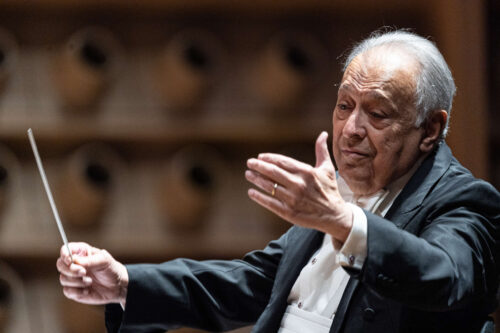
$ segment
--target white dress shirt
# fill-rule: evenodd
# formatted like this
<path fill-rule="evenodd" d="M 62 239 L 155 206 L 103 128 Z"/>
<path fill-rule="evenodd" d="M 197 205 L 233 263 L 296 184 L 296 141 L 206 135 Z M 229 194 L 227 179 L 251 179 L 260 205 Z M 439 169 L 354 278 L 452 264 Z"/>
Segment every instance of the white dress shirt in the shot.
<path fill-rule="evenodd" d="M 418 162 L 410 171 L 387 187 L 370 196 L 362 197 L 356 197 L 341 177 L 337 178 L 339 191 L 342 197 L 353 210 L 353 227 L 344 244 L 332 239 L 331 235 L 325 234 L 322 245 L 313 255 L 306 266 L 302 270 L 290 292 L 288 299 L 288 306 L 281 322 L 279 333 L 328 333 L 345 288 L 349 279 L 349 275 L 341 266 L 350 266 L 361 270 L 367 253 L 367 218 L 363 209 L 383 217 L 392 205 L 394 201 L 420 164 Z"/>

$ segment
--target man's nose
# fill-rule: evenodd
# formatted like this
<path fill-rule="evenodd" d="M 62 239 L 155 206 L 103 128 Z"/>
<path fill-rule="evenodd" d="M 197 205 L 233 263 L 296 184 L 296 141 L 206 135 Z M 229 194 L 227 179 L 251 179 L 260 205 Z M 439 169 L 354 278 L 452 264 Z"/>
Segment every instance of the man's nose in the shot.
<path fill-rule="evenodd" d="M 343 135 L 348 138 L 358 137 L 363 139 L 366 134 L 365 124 L 365 120 L 362 113 L 359 108 L 355 108 L 348 117 L 344 126 L 343 131 Z"/>

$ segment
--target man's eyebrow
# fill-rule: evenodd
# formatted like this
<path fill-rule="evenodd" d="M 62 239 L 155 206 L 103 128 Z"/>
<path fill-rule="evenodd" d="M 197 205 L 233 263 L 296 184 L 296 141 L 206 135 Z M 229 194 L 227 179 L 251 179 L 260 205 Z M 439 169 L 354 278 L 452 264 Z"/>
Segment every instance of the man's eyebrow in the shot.
<path fill-rule="evenodd" d="M 370 97 L 379 101 L 392 103 L 392 101 L 384 94 L 378 91 L 374 90 L 370 90 L 370 91 L 365 94 L 369 96 L 371 96 Z M 349 92 L 354 91 L 358 91 L 352 84 L 346 83 L 341 83 L 339 87 L 339 92 L 342 91 L 347 91 Z"/>
<path fill-rule="evenodd" d="M 376 101 L 376 103 L 381 103 L 378 105 L 384 105 L 388 106 L 388 110 L 395 110 L 397 109 L 397 105 L 385 94 L 379 91 L 373 90 L 367 91 L 365 96 L 372 100 L 372 101 Z M 338 94 L 345 93 L 355 92 L 358 91 L 354 85 L 347 83 L 342 83 L 339 88 L 338 90 Z"/>
<path fill-rule="evenodd" d="M 339 86 L 339 91 L 342 90 L 349 90 L 347 91 L 353 90 L 352 85 L 348 83 L 341 83 L 336 85 Z"/>
<path fill-rule="evenodd" d="M 371 91 L 367 93 L 367 95 L 374 99 L 375 99 L 382 102 L 387 102 L 392 104 L 392 101 L 384 94 L 377 91 Z"/>

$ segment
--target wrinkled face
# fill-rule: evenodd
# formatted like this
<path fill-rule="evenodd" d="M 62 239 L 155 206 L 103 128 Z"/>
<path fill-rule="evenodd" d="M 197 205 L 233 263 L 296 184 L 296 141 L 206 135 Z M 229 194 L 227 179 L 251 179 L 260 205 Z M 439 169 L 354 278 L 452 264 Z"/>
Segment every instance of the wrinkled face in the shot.
<path fill-rule="evenodd" d="M 410 169 L 423 153 L 419 147 L 424 134 L 424 129 L 415 127 L 416 112 L 415 105 L 415 92 L 416 86 L 415 75 L 418 71 L 418 66 L 414 60 L 403 52 L 399 51 L 384 52 L 384 49 L 373 49 L 357 56 L 349 65 L 340 84 L 337 103 L 333 115 L 333 154 L 340 174 L 355 194 L 366 195 L 374 193 L 406 173 Z"/>

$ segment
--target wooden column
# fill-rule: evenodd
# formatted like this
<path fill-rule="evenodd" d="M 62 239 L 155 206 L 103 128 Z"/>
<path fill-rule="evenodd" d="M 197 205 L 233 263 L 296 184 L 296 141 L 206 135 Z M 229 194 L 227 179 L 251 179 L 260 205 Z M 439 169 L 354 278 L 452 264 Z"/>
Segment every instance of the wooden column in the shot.
<path fill-rule="evenodd" d="M 468 0 L 440 0 L 433 2 L 429 9 L 432 20 L 431 24 L 437 44 L 451 68 L 458 89 L 451 115 L 450 131 L 447 140 L 458 160 L 472 171 L 476 177 L 488 179 L 488 114 L 485 48 L 485 5 L 483 0 L 472 1 Z"/>
<path fill-rule="evenodd" d="M 472 1 L 466 0 L 442 0 L 433 2 L 435 8 L 431 8 L 433 22 L 436 40 L 448 63 L 451 68 L 457 87 L 457 95 L 453 105 L 449 136 L 447 140 L 457 158 L 478 177 L 485 179 L 489 179 L 488 170 L 488 115 L 486 62 L 486 30 L 485 4 L 483 0 Z M 500 307 L 492 315 L 495 321 L 495 332 L 500 333 Z"/>

